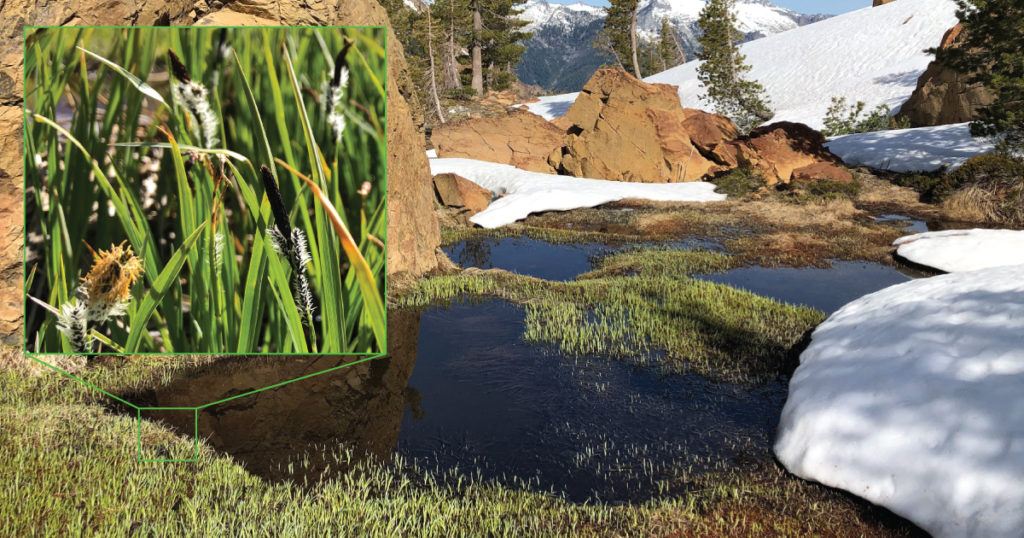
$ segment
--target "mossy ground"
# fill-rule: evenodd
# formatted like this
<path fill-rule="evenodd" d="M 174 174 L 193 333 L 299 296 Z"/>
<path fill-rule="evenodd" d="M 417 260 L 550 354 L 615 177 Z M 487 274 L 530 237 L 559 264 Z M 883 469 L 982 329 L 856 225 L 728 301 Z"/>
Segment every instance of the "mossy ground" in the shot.
<path fill-rule="evenodd" d="M 914 528 L 840 492 L 795 479 L 771 461 L 697 479 L 690 494 L 636 505 L 573 504 L 551 495 L 466 478 L 458 480 L 425 471 L 398 473 L 396 465 L 349 462 L 350 455 L 342 449 L 329 449 L 337 463 L 350 469 L 318 484 L 269 483 L 251 474 L 230 458 L 202 445 L 197 464 L 139 463 L 136 458 L 136 421 L 110 412 L 105 398 L 44 368 L 39 370 L 13 350 L 0 350 L 0 455 L 6 463 L 0 470 L 0 535 L 283 536 L 781 536 L 814 535 L 843 536 L 902 536 L 914 534 Z M 161 361 L 142 359 L 133 367 L 98 364 L 80 367 L 78 373 L 120 386 L 158 384 L 174 369 Z M 157 423 L 142 422 L 143 450 L 161 450 L 166 455 L 192 456 L 192 439 L 178 436 Z M 303 455 L 297 454 L 296 465 L 302 465 Z"/>

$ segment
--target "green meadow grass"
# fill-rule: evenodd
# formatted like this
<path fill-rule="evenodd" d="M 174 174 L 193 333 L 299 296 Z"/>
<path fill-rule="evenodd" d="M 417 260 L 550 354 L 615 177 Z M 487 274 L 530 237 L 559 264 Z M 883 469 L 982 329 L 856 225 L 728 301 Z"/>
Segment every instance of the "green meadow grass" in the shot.
<path fill-rule="evenodd" d="M 468 299 L 498 298 L 520 304 L 525 308 L 524 340 L 552 345 L 568 356 L 607 355 L 657 364 L 669 372 L 695 371 L 716 379 L 737 382 L 761 382 L 786 373 L 795 365 L 795 352 L 806 334 L 825 319 L 824 313 L 811 308 L 787 304 L 726 285 L 690 278 L 690 274 L 726 270 L 735 264 L 730 256 L 712 252 L 640 249 L 612 255 L 600 261 L 597 268 L 573 281 L 555 282 L 498 270 L 470 270 L 427 278 L 394 299 L 395 306 L 418 308 Z"/>
<path fill-rule="evenodd" d="M 100 250 L 125 241 L 143 261 L 143 276 L 135 283 L 127 314 L 94 328 L 95 351 L 126 353 L 376 353 L 385 349 L 386 313 L 384 309 L 386 220 L 385 31 L 378 28 L 28 28 L 25 49 L 26 293 L 55 309 L 71 300 L 93 261 L 89 247 Z M 277 225 L 258 170 L 268 166 L 280 189 L 291 228 L 302 230 L 309 244 L 308 276 L 317 307 L 317 317 L 305 320 L 294 295 L 290 262 L 272 248 L 267 229 Z M 32 352 L 71 353 L 69 340 L 57 330 L 54 312 L 26 299 L 26 349 Z M 170 52 L 180 58 L 192 80 L 208 88 L 210 110 L 217 121 L 213 138 L 171 87 Z M 352 74 L 341 106 L 347 125 L 339 140 L 334 136 L 324 95 L 346 42 L 351 44 L 344 58 Z"/>
<path fill-rule="evenodd" d="M 909 536 L 906 526 L 890 526 L 845 494 L 789 476 L 767 456 L 764 465 L 730 469 L 691 479 L 689 493 L 639 504 L 573 504 L 553 495 L 482 480 L 471 470 L 440 472 L 397 462 L 356 461 L 345 447 L 309 447 L 313 454 L 296 454 L 294 466 L 298 476 L 309 460 L 331 462 L 332 474 L 318 483 L 272 483 L 250 474 L 241 464 L 201 443 L 197 462 L 186 464 L 139 462 L 135 417 L 110 412 L 106 398 L 47 369 L 31 374 L 15 350 L 0 348 L 0 459 L 0 535 L 197 536 L 767 536 Z M 180 373 L 186 361 L 161 361 L 154 357 L 140 357 L 132 365 L 91 363 L 77 374 L 112 387 L 156 388 Z M 193 456 L 193 438 L 178 435 L 158 423 L 142 420 L 143 458 Z"/>

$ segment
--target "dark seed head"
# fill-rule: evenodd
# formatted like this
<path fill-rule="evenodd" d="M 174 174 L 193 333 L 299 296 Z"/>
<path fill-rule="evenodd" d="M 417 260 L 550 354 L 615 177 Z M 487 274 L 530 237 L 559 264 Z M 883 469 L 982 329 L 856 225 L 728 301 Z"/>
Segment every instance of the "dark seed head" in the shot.
<path fill-rule="evenodd" d="M 335 88 L 339 85 L 340 81 L 342 68 L 347 67 L 347 54 L 353 43 L 350 39 L 345 39 L 344 44 L 341 50 L 338 54 L 335 61 L 335 67 L 330 87 Z"/>
<path fill-rule="evenodd" d="M 286 240 L 290 240 L 291 232 L 290 224 L 288 218 L 288 213 L 284 205 L 283 200 L 276 181 L 270 170 L 266 165 L 261 165 L 261 175 L 271 208 L 276 220 L 276 225 Z"/>
<path fill-rule="evenodd" d="M 172 72 L 174 74 L 175 78 L 182 82 L 186 83 L 191 81 L 187 68 L 173 51 L 168 50 Z"/>

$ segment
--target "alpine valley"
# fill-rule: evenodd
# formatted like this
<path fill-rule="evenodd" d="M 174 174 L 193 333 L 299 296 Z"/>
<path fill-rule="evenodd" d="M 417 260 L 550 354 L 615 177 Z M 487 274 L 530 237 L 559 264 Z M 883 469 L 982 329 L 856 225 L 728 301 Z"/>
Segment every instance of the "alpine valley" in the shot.
<path fill-rule="evenodd" d="M 523 83 L 536 85 L 550 91 L 578 91 L 599 66 L 616 62 L 611 55 L 594 47 L 594 42 L 602 28 L 605 16 L 605 9 L 581 3 L 567 4 L 550 3 L 544 0 L 529 0 L 523 6 L 522 18 L 531 22 L 525 29 L 534 35 L 526 43 L 526 52 L 516 70 Z M 640 40 L 656 40 L 663 18 L 668 18 L 677 39 L 688 58 L 692 57 L 698 46 L 697 18 L 706 0 L 641 0 L 638 12 L 638 32 Z M 738 26 L 748 41 L 822 20 L 830 16 L 801 14 L 775 5 L 768 0 L 738 0 L 737 5 Z"/>

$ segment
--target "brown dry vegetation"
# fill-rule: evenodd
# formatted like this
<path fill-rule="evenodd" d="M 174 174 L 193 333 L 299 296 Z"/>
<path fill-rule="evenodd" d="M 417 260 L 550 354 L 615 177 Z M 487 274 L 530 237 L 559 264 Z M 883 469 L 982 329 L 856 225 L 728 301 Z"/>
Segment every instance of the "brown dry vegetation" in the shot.
<path fill-rule="evenodd" d="M 851 200 L 825 200 L 809 203 L 792 203 L 773 198 L 751 201 L 730 201 L 707 204 L 656 203 L 629 201 L 616 204 L 615 208 L 629 211 L 609 211 L 605 209 L 585 209 L 564 213 L 551 213 L 529 218 L 524 225 L 528 227 L 570 230 L 576 233 L 595 232 L 624 237 L 643 237 L 653 241 L 680 240 L 691 238 L 711 239 L 722 243 L 727 251 L 735 256 L 745 265 L 780 266 L 828 266 L 830 260 L 864 260 L 891 264 L 891 243 L 903 233 L 897 227 L 872 222 L 869 212 L 857 208 Z"/>

